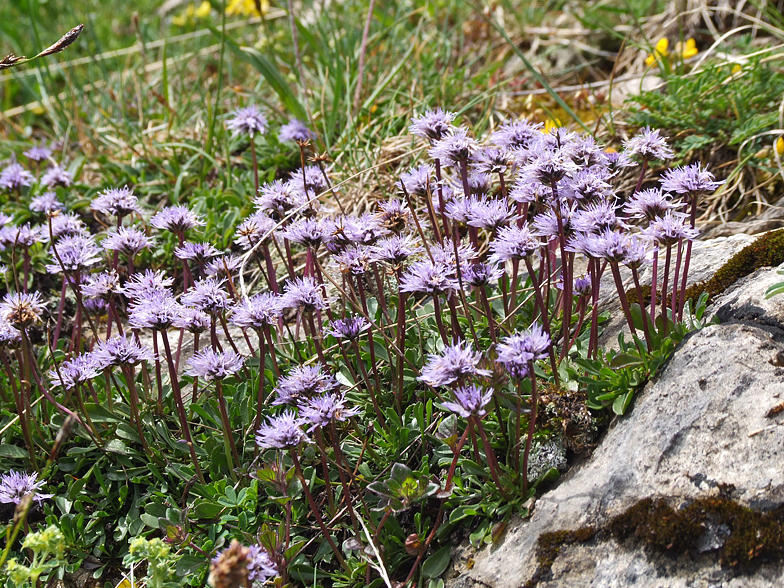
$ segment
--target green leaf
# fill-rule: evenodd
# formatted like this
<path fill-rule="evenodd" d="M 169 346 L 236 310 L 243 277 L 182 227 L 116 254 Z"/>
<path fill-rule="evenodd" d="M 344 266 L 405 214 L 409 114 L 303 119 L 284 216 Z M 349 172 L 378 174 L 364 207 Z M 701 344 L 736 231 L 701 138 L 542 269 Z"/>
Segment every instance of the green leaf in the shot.
<path fill-rule="evenodd" d="M 111 453 L 122 455 L 127 455 L 135 453 L 129 450 L 125 443 L 119 439 L 113 439 L 108 441 L 104 447 L 105 450 Z"/>
<path fill-rule="evenodd" d="M 422 576 L 426 578 L 435 578 L 441 575 L 447 568 L 451 560 L 451 546 L 448 545 L 441 548 L 425 560 L 422 566 Z"/>
<path fill-rule="evenodd" d="M 198 500 L 194 502 L 193 512 L 193 516 L 198 519 L 213 519 L 217 518 L 224 508 L 219 504 L 205 500 Z"/>
<path fill-rule="evenodd" d="M 29 454 L 27 450 L 18 446 L 9 444 L 0 444 L 0 456 L 3 457 L 15 459 L 24 459 L 29 458 Z"/>
<path fill-rule="evenodd" d="M 615 368 L 636 367 L 644 364 L 642 358 L 637 355 L 626 353 L 620 353 L 611 359 L 610 365 Z"/>
<path fill-rule="evenodd" d="M 226 46 L 240 59 L 253 66 L 264 78 L 272 88 L 289 111 L 298 119 L 307 120 L 307 114 L 285 78 L 269 59 L 257 50 L 251 47 L 242 47 L 228 37 L 224 37 Z M 211 32 L 217 37 L 221 38 L 221 33 L 217 28 L 209 26 Z"/>
<path fill-rule="evenodd" d="M 779 294 L 784 293 L 784 282 L 780 282 L 773 285 L 766 291 L 765 296 L 767 298 L 771 298 L 771 297 Z"/>

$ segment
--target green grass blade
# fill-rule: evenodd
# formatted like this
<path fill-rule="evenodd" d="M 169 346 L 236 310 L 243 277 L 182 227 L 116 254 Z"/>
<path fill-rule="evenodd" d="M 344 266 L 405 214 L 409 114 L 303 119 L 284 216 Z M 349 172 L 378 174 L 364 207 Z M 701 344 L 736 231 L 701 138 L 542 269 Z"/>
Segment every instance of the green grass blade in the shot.
<path fill-rule="evenodd" d="M 230 51 L 238 57 L 255 68 L 272 88 L 290 113 L 301 120 L 307 120 L 307 115 L 304 108 L 284 77 L 268 58 L 254 48 L 241 46 L 227 37 L 225 42 Z M 220 37 L 220 32 L 213 27 L 209 27 L 213 34 Z"/>

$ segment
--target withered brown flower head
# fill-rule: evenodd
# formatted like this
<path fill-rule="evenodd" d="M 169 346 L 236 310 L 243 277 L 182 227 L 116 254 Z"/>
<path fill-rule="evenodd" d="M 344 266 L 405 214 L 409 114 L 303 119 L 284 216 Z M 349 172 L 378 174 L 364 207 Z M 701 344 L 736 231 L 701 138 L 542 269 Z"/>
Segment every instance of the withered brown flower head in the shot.
<path fill-rule="evenodd" d="M 246 588 L 249 573 L 248 566 L 251 560 L 250 555 L 250 549 L 235 539 L 231 541 L 230 546 L 219 553 L 213 560 L 211 564 L 208 580 L 209 585 L 213 588 Z"/>
<path fill-rule="evenodd" d="M 19 330 L 23 330 L 40 321 L 44 309 L 39 292 L 34 292 L 33 294 L 19 293 L 7 293 L 0 307 L 0 314 L 14 327 Z"/>

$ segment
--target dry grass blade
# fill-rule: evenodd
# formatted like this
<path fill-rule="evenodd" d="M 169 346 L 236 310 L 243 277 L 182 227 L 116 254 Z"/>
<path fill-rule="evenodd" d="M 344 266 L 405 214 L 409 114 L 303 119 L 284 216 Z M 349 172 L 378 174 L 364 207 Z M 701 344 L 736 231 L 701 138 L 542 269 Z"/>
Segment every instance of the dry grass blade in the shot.
<path fill-rule="evenodd" d="M 13 67 L 21 63 L 29 62 L 39 58 L 61 52 L 76 41 L 84 28 L 84 24 L 79 24 L 64 35 L 56 42 L 32 58 L 28 59 L 22 55 L 21 57 L 10 54 L 0 60 L 0 71 Z"/>
<path fill-rule="evenodd" d="M 64 35 L 55 43 L 38 54 L 33 59 L 61 52 L 76 41 L 84 28 L 84 24 L 79 24 Z"/>
<path fill-rule="evenodd" d="M 10 54 L 0 60 L 0 70 L 8 69 L 12 67 L 18 63 L 24 61 L 26 58 L 23 56 L 17 56 Z"/>

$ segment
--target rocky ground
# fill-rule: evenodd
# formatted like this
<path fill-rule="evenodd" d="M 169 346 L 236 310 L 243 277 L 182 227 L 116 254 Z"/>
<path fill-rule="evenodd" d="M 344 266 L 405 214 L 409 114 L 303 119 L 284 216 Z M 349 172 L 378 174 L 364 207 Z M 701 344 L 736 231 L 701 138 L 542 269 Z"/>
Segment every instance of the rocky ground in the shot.
<path fill-rule="evenodd" d="M 538 499 L 530 519 L 512 525 L 497 545 L 477 552 L 464 546 L 456 550 L 448 588 L 586 587 L 776 587 L 784 585 L 784 536 L 781 513 L 776 508 L 784 502 L 784 412 L 778 412 L 784 399 L 784 295 L 766 300 L 764 290 L 782 279 L 774 268 L 760 270 L 741 280 L 713 302 L 708 311 L 722 322 L 689 335 L 656 379 L 639 394 L 627 415 L 614 421 L 591 458 L 568 473 L 558 486 Z M 700 280 L 711 275 L 730 256 L 752 239 L 741 235 L 706 242 L 696 249 L 693 279 Z M 679 516 L 691 512 L 686 506 L 710 499 L 707 504 L 743 513 L 745 524 L 730 516 L 714 514 L 699 520 L 696 527 L 679 526 Z M 653 516 L 633 518 L 645 499 L 663 500 L 658 509 L 644 511 Z M 631 524 L 634 537 L 625 538 L 617 532 L 619 519 Z M 756 529 L 747 521 L 760 519 L 772 523 Z M 551 534 L 562 531 L 578 531 L 574 534 Z"/>

